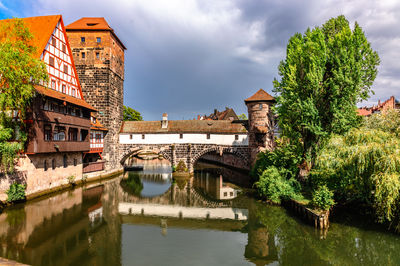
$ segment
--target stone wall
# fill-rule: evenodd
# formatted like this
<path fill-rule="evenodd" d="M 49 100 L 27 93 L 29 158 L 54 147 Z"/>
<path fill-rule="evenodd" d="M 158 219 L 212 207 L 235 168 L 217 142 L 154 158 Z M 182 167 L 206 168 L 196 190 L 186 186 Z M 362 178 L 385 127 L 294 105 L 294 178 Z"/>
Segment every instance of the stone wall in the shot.
<path fill-rule="evenodd" d="M 19 158 L 14 174 L 10 175 L 6 175 L 4 174 L 0 176 L 0 200 L 4 201 L 7 199 L 6 190 L 8 190 L 11 184 L 15 182 L 19 183 L 26 184 L 26 194 L 27 196 L 49 190 L 58 188 L 68 184 L 68 177 L 74 176 L 76 182 L 82 179 L 82 152 L 75 152 L 73 153 L 54 153 L 46 154 L 24 155 Z M 67 157 L 67 167 L 64 167 L 63 160 L 65 154 Z M 55 169 L 52 169 L 52 162 L 53 158 L 55 162 Z M 45 160 L 47 164 L 47 170 L 44 169 Z M 74 160 L 76 160 L 76 167 L 74 164 Z"/>
<path fill-rule="evenodd" d="M 83 93 L 84 99 L 98 110 L 97 116 L 99 120 L 108 130 L 104 140 L 104 146 L 103 157 L 106 161 L 105 166 L 106 170 L 114 169 L 120 167 L 118 160 L 119 153 L 118 142 L 118 135 L 123 116 L 123 93 L 124 71 L 124 49 L 110 31 L 101 31 L 97 32 L 91 31 L 68 31 L 67 33 L 72 51 Z M 101 37 L 101 42 L 97 43 L 96 38 Z M 85 37 L 85 42 L 81 43 L 81 37 Z M 82 58 L 82 53 L 85 53 L 85 58 Z"/>
<path fill-rule="evenodd" d="M 258 153 L 267 150 L 272 150 L 275 144 L 274 141 L 274 120 L 272 110 L 271 112 L 272 103 L 268 102 L 250 102 L 246 104 L 248 108 L 249 134 L 249 147 L 251 152 L 250 157 L 251 162 L 254 163 L 256 160 Z"/>

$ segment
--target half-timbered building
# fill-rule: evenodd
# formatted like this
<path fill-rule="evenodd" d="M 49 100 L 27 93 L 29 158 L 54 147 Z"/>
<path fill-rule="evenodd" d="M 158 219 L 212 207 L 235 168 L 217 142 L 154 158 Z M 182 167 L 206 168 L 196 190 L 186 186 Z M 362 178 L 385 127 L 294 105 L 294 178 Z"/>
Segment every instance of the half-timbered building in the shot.
<path fill-rule="evenodd" d="M 27 118 L 28 126 L 28 140 L 25 152 L 19 160 L 17 170 L 27 183 L 27 195 L 37 193 L 64 185 L 72 180 L 77 181 L 82 178 L 83 154 L 90 151 L 91 112 L 96 110 L 84 100 L 81 88 L 61 14 L 53 16 L 46 16 L 23 18 L 23 22 L 33 35 L 32 45 L 36 47 L 36 57 L 41 59 L 45 63 L 49 77 L 49 83 L 36 84 L 35 88 L 37 93 L 34 99 Z M 1 189 L 8 189 L 7 182 L 1 182 Z M 2 20 L 0 23 L 12 23 L 12 20 Z"/>

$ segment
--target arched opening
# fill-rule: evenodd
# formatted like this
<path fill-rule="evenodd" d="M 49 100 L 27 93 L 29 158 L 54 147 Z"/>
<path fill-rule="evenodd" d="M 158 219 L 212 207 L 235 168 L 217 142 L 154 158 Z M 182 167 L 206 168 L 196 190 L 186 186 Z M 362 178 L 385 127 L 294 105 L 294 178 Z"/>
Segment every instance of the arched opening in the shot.
<path fill-rule="evenodd" d="M 246 157 L 239 152 L 232 150 L 228 149 L 212 148 L 214 149 L 209 149 L 202 152 L 195 156 L 192 161 L 194 168 L 198 167 L 200 162 L 205 162 L 214 164 L 222 166 L 246 171 L 250 170 L 249 161 Z"/>

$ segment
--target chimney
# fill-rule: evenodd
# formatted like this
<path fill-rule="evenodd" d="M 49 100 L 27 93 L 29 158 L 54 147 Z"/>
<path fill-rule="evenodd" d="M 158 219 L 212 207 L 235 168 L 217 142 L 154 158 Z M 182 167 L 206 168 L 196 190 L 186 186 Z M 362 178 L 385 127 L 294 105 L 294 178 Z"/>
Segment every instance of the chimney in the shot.
<path fill-rule="evenodd" d="M 217 109 L 214 109 L 214 115 L 216 115 L 218 111 Z"/>
<path fill-rule="evenodd" d="M 168 127 L 168 117 L 167 113 L 163 113 L 162 120 L 162 129 L 167 129 Z"/>

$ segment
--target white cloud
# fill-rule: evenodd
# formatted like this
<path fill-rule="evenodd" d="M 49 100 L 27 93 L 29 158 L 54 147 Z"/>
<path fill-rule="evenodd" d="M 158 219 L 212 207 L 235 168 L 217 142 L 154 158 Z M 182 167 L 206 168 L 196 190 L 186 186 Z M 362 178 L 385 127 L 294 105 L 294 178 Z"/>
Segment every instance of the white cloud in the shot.
<path fill-rule="evenodd" d="M 1 0 L 0 1 L 0 9 L 7 10 L 9 9 L 3 4 Z"/>

